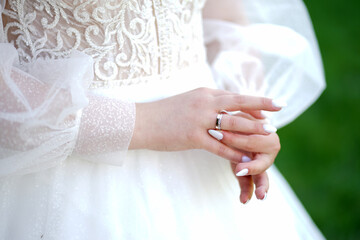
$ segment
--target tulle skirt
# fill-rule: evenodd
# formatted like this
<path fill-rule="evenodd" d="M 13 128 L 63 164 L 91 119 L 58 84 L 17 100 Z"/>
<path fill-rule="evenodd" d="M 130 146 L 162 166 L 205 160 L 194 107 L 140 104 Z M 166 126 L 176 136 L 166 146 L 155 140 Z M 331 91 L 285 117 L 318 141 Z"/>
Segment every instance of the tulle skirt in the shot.
<path fill-rule="evenodd" d="M 239 202 L 239 187 L 228 162 L 202 150 L 195 150 L 180 152 L 158 152 L 142 150 L 128 152 L 128 156 L 121 166 L 111 166 L 70 158 L 57 167 L 41 172 L 1 180 L 0 231 L 0 239 L 164 239 L 314 239 L 324 239 L 321 235 L 279 172 L 273 167 L 269 170 L 270 188 L 266 201 L 260 201 L 254 198 L 246 206 Z"/>

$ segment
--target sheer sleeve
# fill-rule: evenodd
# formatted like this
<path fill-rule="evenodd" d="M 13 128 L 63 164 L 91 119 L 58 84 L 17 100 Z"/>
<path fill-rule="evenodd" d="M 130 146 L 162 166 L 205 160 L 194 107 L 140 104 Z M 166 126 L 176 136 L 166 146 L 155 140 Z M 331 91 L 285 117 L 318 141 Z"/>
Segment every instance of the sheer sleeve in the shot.
<path fill-rule="evenodd" d="M 223 1 L 209 0 L 204 11 L 204 25 L 205 41 L 208 51 L 208 57 L 217 85 L 221 88 L 243 94 L 263 96 L 285 100 L 289 106 L 277 113 L 266 113 L 273 124 L 279 127 L 292 121 L 316 100 L 324 89 L 325 85 L 321 59 L 310 21 L 306 9 L 301 0 L 278 0 L 274 1 L 260 0 L 227 0 Z"/>
<path fill-rule="evenodd" d="M 18 56 L 17 51 L 12 44 L 1 42 L 0 47 L 0 177 L 16 174 L 24 174 L 38 171 L 58 165 L 71 155 L 91 161 L 102 163 L 120 165 L 124 158 L 131 139 L 135 121 L 135 104 L 118 99 L 99 96 L 89 92 L 88 87 L 93 77 L 93 62 L 91 57 L 79 52 L 75 52 L 68 58 L 54 60 L 46 59 L 39 59 L 30 65 L 20 67 L 17 63 Z"/>

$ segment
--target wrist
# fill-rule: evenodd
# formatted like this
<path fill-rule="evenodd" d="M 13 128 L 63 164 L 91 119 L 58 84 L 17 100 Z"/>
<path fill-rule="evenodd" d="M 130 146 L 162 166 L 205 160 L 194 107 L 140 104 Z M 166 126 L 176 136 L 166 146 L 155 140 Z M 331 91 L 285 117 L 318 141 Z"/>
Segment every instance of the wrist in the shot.
<path fill-rule="evenodd" d="M 155 144 L 155 137 L 153 132 L 156 127 L 157 121 L 153 118 L 157 117 L 152 113 L 157 112 L 152 110 L 154 107 L 154 103 L 135 103 L 136 111 L 136 117 L 134 129 L 132 138 L 128 149 L 152 149 L 152 144 Z"/>
<path fill-rule="evenodd" d="M 135 123 L 132 137 L 130 142 L 129 149 L 139 149 L 143 148 L 142 146 L 144 145 L 143 140 L 141 136 L 141 132 L 144 127 L 142 122 L 143 116 L 142 118 L 143 104 L 141 103 L 135 103 L 136 114 L 135 117 Z"/>

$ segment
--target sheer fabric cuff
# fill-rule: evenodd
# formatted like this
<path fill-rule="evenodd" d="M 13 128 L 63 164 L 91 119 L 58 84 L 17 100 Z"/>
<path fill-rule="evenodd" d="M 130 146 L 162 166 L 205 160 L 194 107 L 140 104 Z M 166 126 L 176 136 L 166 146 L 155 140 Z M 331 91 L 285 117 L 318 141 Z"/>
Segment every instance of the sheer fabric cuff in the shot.
<path fill-rule="evenodd" d="M 129 146 L 133 132 L 135 121 L 135 103 L 131 103 L 111 98 L 90 94 L 89 97 L 89 106 L 84 109 L 83 111 L 77 143 L 73 155 L 87 160 L 116 165 L 121 165 L 123 159 L 125 159 L 127 150 Z"/>

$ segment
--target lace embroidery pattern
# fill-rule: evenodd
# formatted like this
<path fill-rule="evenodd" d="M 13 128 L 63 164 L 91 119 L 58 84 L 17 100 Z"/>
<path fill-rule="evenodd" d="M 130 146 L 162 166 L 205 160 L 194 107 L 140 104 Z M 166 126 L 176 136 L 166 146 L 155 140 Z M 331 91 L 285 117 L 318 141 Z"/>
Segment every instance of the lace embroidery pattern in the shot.
<path fill-rule="evenodd" d="M 73 50 L 80 50 L 93 57 L 95 77 L 92 84 L 92 88 L 126 84 L 135 84 L 142 81 L 146 81 L 155 75 L 165 79 L 174 70 L 186 67 L 205 58 L 202 35 L 202 23 L 201 10 L 206 0 L 111 0 L 107 1 L 89 0 L 9 0 L 4 15 L 7 20 L 4 30 L 6 41 L 13 43 L 18 50 L 20 57 L 20 62 L 24 65 L 32 62 L 38 58 L 60 58 L 67 57 Z"/>

